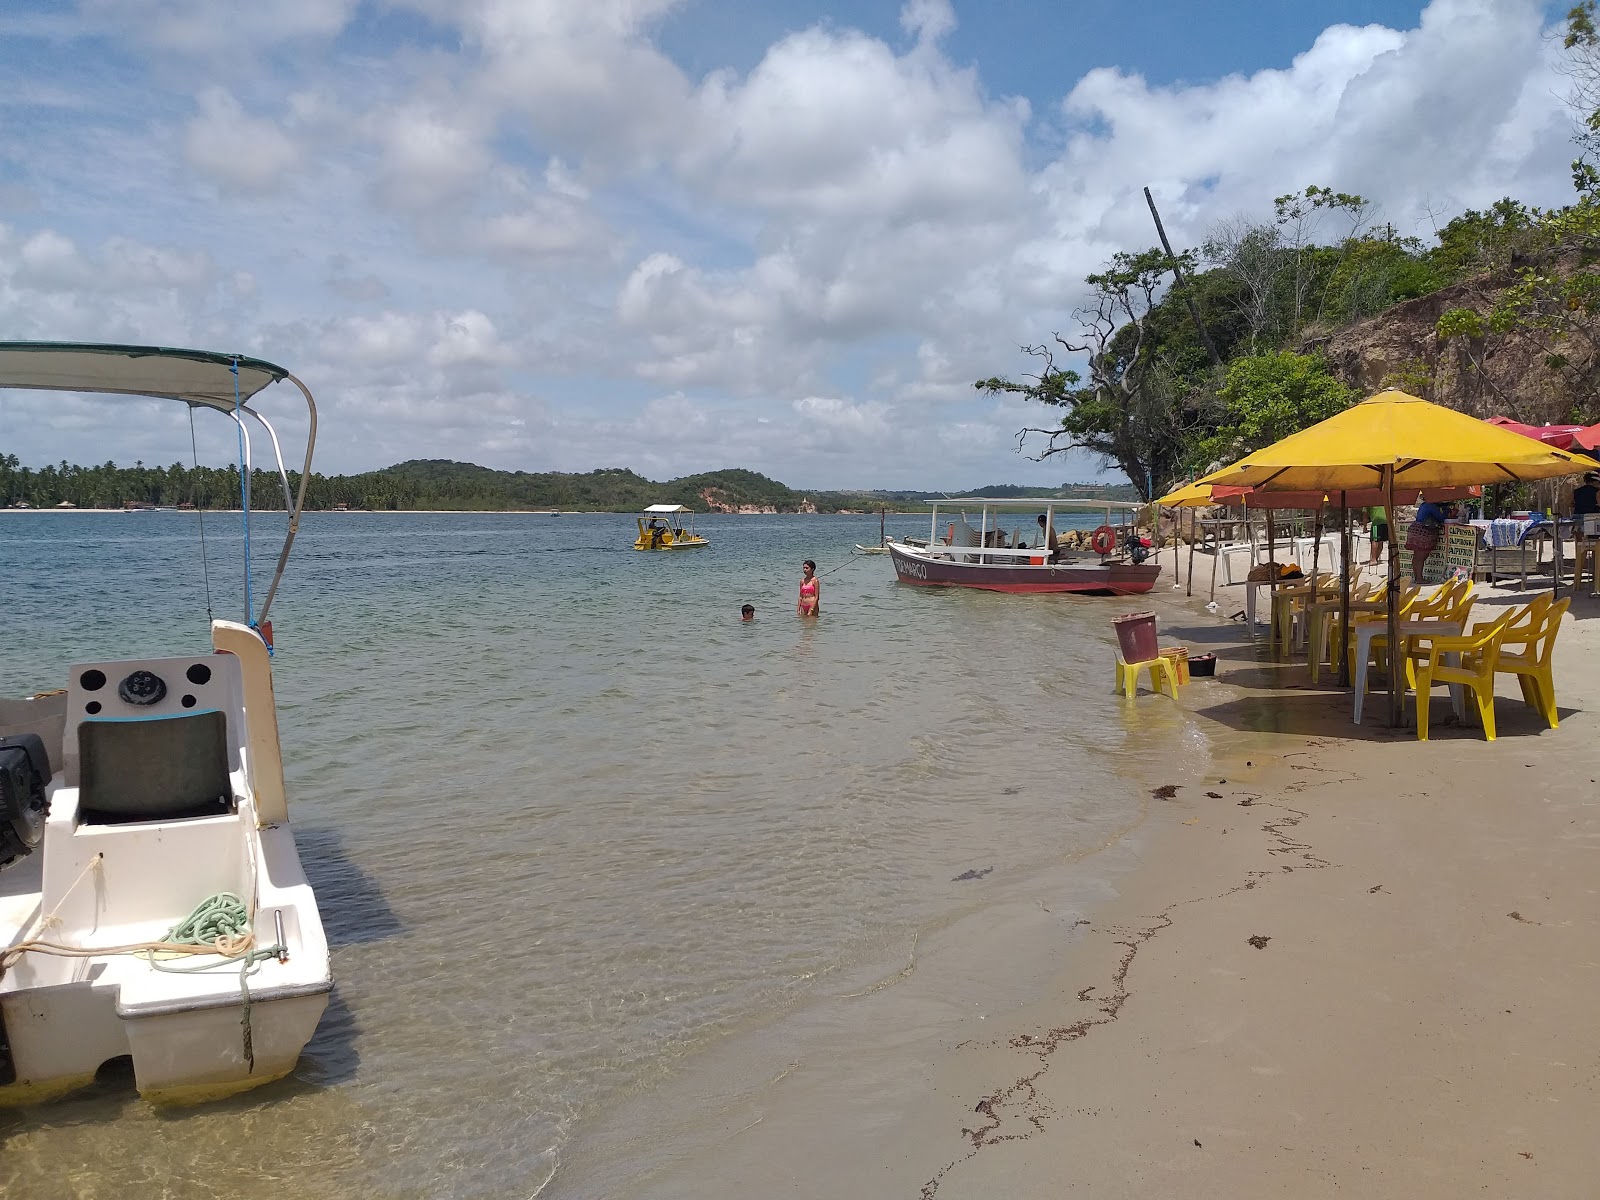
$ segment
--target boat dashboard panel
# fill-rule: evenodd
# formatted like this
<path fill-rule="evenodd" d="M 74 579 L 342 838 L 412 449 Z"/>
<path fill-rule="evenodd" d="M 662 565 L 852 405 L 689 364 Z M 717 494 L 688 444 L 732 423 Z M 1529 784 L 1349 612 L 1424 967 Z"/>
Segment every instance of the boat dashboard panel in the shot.
<path fill-rule="evenodd" d="M 62 750 L 68 787 L 81 784 L 80 728 L 86 721 L 95 723 L 149 721 L 148 730 L 162 729 L 161 723 L 152 719 L 197 716 L 209 710 L 222 714 L 226 730 L 224 738 L 229 772 L 241 769 L 244 732 L 241 677 L 238 660 L 230 654 L 212 654 L 203 656 L 79 663 L 70 668 Z"/>

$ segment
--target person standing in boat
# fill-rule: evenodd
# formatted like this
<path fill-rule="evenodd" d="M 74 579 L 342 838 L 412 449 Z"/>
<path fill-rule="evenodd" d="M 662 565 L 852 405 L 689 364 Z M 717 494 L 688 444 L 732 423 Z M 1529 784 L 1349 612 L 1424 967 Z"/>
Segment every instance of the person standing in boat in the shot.
<path fill-rule="evenodd" d="M 803 617 L 817 617 L 820 612 L 820 582 L 815 576 L 816 564 L 811 560 L 805 560 L 803 564 L 803 575 L 799 590 L 797 613 Z"/>

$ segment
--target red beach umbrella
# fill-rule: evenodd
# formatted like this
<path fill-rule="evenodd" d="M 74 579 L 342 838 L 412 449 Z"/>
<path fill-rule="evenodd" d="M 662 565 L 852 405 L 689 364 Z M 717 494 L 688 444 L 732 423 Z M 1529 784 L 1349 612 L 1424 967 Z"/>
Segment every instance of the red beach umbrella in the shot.
<path fill-rule="evenodd" d="M 1585 431 L 1581 425 L 1554 425 L 1536 426 L 1525 424 L 1503 416 L 1496 416 L 1487 419 L 1487 423 L 1498 426 L 1562 450 L 1570 449 L 1576 435 Z"/>
<path fill-rule="evenodd" d="M 1600 447 L 1600 424 L 1581 429 L 1573 435 L 1573 441 L 1576 446 L 1586 450 L 1594 450 Z"/>

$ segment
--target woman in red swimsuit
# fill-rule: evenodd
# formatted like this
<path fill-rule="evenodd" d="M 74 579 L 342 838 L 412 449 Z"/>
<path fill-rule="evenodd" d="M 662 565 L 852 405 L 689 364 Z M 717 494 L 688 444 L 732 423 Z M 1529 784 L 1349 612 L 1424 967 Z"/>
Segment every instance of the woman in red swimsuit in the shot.
<path fill-rule="evenodd" d="M 807 559 L 803 564 L 803 576 L 799 591 L 797 614 L 804 617 L 814 617 L 820 614 L 820 582 L 815 576 L 816 563 Z"/>

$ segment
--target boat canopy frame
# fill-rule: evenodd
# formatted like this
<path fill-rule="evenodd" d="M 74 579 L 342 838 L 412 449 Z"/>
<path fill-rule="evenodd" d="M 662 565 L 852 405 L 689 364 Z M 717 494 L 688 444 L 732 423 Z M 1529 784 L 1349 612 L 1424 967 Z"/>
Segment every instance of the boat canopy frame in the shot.
<path fill-rule="evenodd" d="M 284 490 L 288 528 L 273 577 L 258 613 L 248 615 L 252 624 L 265 624 L 298 530 L 309 481 L 318 421 L 315 401 L 305 384 L 281 366 L 247 355 L 158 346 L 67 342 L 0 341 L 0 389 L 50 391 L 169 400 L 226 413 L 238 423 L 246 448 L 241 470 L 247 505 L 250 485 L 250 434 L 241 416 L 247 414 L 263 426 L 273 445 L 277 468 Z M 286 380 L 295 386 L 305 400 L 309 415 L 304 461 L 297 493 L 293 497 L 279 439 L 271 424 L 249 402 L 274 383 Z"/>
<path fill-rule="evenodd" d="M 1105 525 L 1112 526 L 1112 513 L 1120 513 L 1123 518 L 1121 525 L 1127 525 L 1129 517 L 1148 506 L 1142 503 L 1125 501 L 1036 497 L 948 497 L 924 501 L 932 507 L 928 547 L 932 549 L 938 542 L 939 509 L 980 507 L 979 546 L 972 548 L 980 564 L 1025 557 L 1035 546 L 998 547 L 986 545 L 990 531 L 989 516 L 991 511 L 1037 511 L 1043 508 L 1046 527 L 1052 527 L 1056 511 L 1096 511 L 1105 513 Z M 1001 532 L 998 520 L 992 529 Z"/>

